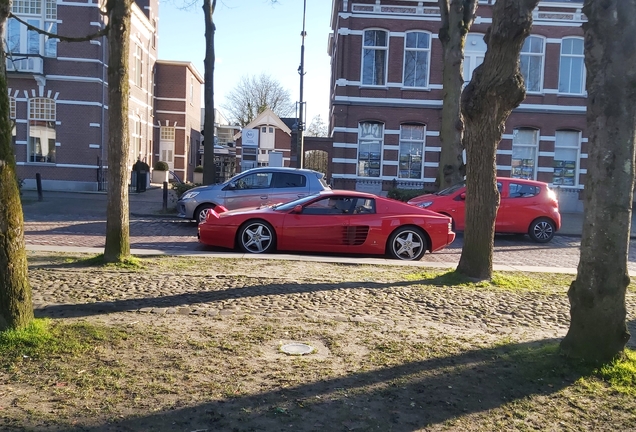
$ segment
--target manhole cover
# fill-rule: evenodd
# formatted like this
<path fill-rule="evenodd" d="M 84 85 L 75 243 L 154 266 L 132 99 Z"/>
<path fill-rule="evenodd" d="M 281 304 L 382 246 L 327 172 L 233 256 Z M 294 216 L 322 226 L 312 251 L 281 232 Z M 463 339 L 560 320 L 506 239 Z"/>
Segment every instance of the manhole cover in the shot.
<path fill-rule="evenodd" d="M 315 349 L 311 346 L 306 344 L 300 343 L 290 343 L 282 346 L 280 348 L 281 351 L 287 354 L 294 355 L 303 355 L 312 353 Z"/>

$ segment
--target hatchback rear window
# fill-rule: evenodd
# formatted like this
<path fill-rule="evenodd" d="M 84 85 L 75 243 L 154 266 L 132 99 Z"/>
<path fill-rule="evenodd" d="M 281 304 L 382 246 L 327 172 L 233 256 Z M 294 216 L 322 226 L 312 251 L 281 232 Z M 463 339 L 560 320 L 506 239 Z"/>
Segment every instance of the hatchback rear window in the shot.
<path fill-rule="evenodd" d="M 287 188 L 302 187 L 306 187 L 307 183 L 307 179 L 304 175 L 292 173 L 275 173 L 274 175 L 273 188 Z"/>

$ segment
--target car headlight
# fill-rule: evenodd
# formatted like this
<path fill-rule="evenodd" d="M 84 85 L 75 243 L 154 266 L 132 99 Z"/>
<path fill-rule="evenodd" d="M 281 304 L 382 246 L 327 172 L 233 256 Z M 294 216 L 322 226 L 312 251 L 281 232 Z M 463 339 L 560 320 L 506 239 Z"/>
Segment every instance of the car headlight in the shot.
<path fill-rule="evenodd" d="M 430 201 L 425 202 L 419 203 L 418 202 L 417 206 L 422 208 L 426 208 L 430 206 L 434 202 Z"/>
<path fill-rule="evenodd" d="M 184 199 L 189 199 L 193 198 L 199 194 L 199 192 L 187 192 L 186 195 L 185 193 L 181 199 L 186 200 Z"/>

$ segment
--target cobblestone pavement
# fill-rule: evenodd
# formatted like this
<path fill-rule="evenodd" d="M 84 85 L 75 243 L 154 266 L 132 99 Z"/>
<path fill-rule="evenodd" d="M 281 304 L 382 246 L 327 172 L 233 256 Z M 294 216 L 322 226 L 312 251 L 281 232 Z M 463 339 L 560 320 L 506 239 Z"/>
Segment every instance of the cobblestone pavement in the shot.
<path fill-rule="evenodd" d="M 405 281 L 405 271 L 388 269 L 378 274 L 378 266 L 361 266 L 345 271 L 335 264 L 267 261 L 267 277 L 262 277 L 262 264 L 241 265 L 240 271 L 216 267 L 214 262 L 196 274 L 152 269 L 149 273 L 59 268 L 52 266 L 32 266 L 30 273 L 34 304 L 37 316 L 58 317 L 84 317 L 103 314 L 133 313 L 155 318 L 184 316 L 220 319 L 238 319 L 246 315 L 287 320 L 300 319 L 371 323 L 393 327 L 419 325 L 446 329 L 455 333 L 507 334 L 518 337 L 563 337 L 569 325 L 569 305 L 565 288 L 536 292 L 463 289 L 420 284 L 416 281 Z M 626 298 L 629 326 L 632 334 L 636 334 L 636 293 L 629 291 Z M 634 337 L 630 345 L 636 346 Z"/>
<path fill-rule="evenodd" d="M 526 236 L 497 236 L 495 240 L 494 264 L 517 266 L 539 266 L 577 268 L 579 257 L 580 239 L 576 237 L 556 236 L 549 244 L 538 244 L 533 242 Z M 197 229 L 194 223 L 169 217 L 163 218 L 146 217 L 146 218 L 132 217 L 130 223 L 131 247 L 141 249 L 156 249 L 165 251 L 192 252 L 199 252 L 211 250 L 197 243 Z M 25 237 L 27 245 L 73 246 L 80 247 L 103 247 L 105 239 L 105 218 L 86 218 L 80 221 L 38 220 L 28 219 L 25 223 Z M 463 238 L 460 234 L 454 243 L 439 252 L 425 255 L 423 260 L 429 262 L 457 263 L 460 257 Z M 629 270 L 636 272 L 636 241 L 630 241 Z"/>

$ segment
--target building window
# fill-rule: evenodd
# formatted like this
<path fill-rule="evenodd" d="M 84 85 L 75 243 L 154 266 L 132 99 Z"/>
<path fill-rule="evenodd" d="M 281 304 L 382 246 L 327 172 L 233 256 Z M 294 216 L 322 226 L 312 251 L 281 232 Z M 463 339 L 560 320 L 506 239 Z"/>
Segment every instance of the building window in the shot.
<path fill-rule="evenodd" d="M 141 158 L 141 145 L 142 135 L 141 120 L 139 116 L 136 116 L 133 120 L 132 146 L 131 151 L 132 149 L 132 154 L 133 158 Z"/>
<path fill-rule="evenodd" d="M 141 46 L 137 45 L 135 47 L 135 83 L 138 87 L 142 87 L 142 66 L 143 54 Z"/>
<path fill-rule="evenodd" d="M 170 169 L 174 169 L 174 162 L 173 160 L 175 144 L 175 127 L 170 127 L 164 126 L 160 128 L 160 160 L 168 163 Z"/>
<path fill-rule="evenodd" d="M 387 55 L 388 49 L 388 32 L 380 30 L 364 30 L 363 48 L 362 81 L 362 85 L 371 85 L 382 86 L 386 84 Z"/>
<path fill-rule="evenodd" d="M 428 81 L 430 57 L 430 34 L 423 32 L 407 32 L 405 40 L 404 67 L 404 72 L 403 83 L 405 87 L 413 87 L 424 88 L 428 86 Z"/>
<path fill-rule="evenodd" d="M 15 139 L 16 133 L 17 135 L 16 124 L 17 112 L 16 99 L 13 97 L 9 97 L 10 105 L 10 118 L 12 130 L 12 135 Z"/>
<path fill-rule="evenodd" d="M 56 163 L 56 133 L 55 129 L 56 117 L 56 104 L 54 100 L 46 98 L 34 98 L 29 100 L 28 147 L 29 162 L 35 162 Z"/>
<path fill-rule="evenodd" d="M 470 81 L 473 73 L 476 68 L 483 63 L 484 58 L 487 46 L 483 39 L 485 35 L 481 34 L 468 34 L 466 38 L 465 49 L 465 56 L 463 66 L 463 78 L 466 85 Z"/>
<path fill-rule="evenodd" d="M 512 158 L 511 177 L 516 178 L 535 179 L 536 171 L 537 150 L 538 146 L 539 131 L 535 129 L 525 128 L 520 129 L 515 129 L 513 133 L 513 143 Z"/>
<path fill-rule="evenodd" d="M 564 38 L 561 44 L 561 52 L 559 72 L 559 93 L 574 94 L 580 95 L 584 93 L 585 85 L 584 50 L 582 38 Z"/>
<path fill-rule="evenodd" d="M 358 148 L 358 176 L 363 177 L 380 177 L 381 154 L 383 141 L 383 124 L 371 122 L 360 123 L 358 133 L 359 137 Z"/>
<path fill-rule="evenodd" d="M 14 0 L 12 6 L 12 12 L 17 14 L 41 15 L 42 11 L 42 0 Z M 47 0 L 47 7 L 49 2 L 51 0 Z"/>
<path fill-rule="evenodd" d="M 156 44 L 157 28 L 157 20 L 153 18 L 152 23 L 153 29 L 151 37 L 152 48 L 156 48 Z"/>
<path fill-rule="evenodd" d="M 194 100 L 194 78 L 192 77 L 190 77 L 190 81 L 189 96 L 190 104 L 193 104 Z"/>
<path fill-rule="evenodd" d="M 579 163 L 579 158 L 581 135 L 580 131 L 564 131 L 556 131 L 555 140 L 555 152 L 553 166 L 554 166 L 553 185 L 574 186 L 578 185 Z"/>
<path fill-rule="evenodd" d="M 533 36 L 527 37 L 521 50 L 520 59 L 520 68 L 524 77 L 526 89 L 529 92 L 541 92 L 542 90 L 543 69 L 544 49 L 545 45 L 543 37 Z"/>
<path fill-rule="evenodd" d="M 57 45 L 58 39 L 45 36 L 44 53 L 45 57 L 51 57 L 55 58 L 57 55 Z M 45 22 L 45 29 L 47 32 L 57 34 L 57 22 Z"/>
<path fill-rule="evenodd" d="M 423 175 L 423 163 L 424 149 L 425 127 L 422 125 L 402 125 L 400 133 L 399 167 L 398 178 L 422 179 Z"/>
<path fill-rule="evenodd" d="M 7 51 L 13 54 L 28 54 L 41 55 L 49 57 L 56 57 L 57 53 L 57 45 L 58 39 L 38 34 L 37 32 L 30 30 L 15 19 L 11 18 L 8 23 L 7 30 Z M 46 31 L 50 33 L 57 33 L 57 0 L 18 0 L 13 2 L 12 7 L 12 12 L 17 15 L 32 15 L 28 17 L 22 17 L 28 24 Z M 22 59 L 13 68 L 20 70 L 30 70 L 37 69 L 34 65 L 34 60 Z M 44 5 L 44 15 L 42 11 Z"/>

